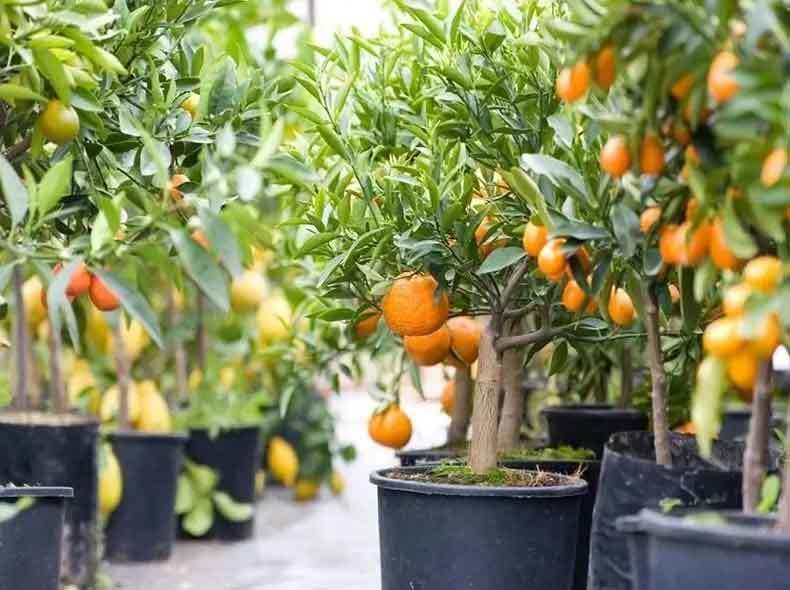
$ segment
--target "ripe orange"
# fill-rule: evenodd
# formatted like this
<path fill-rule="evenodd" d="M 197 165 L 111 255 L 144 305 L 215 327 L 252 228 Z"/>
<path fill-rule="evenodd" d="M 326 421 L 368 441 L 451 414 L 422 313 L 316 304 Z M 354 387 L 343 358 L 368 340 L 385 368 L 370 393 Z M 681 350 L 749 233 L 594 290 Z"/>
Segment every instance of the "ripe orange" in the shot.
<path fill-rule="evenodd" d="M 678 231 L 683 247 L 680 259 L 680 264 L 684 266 L 695 266 L 701 262 L 708 252 L 711 235 L 711 224 L 705 221 L 692 232 L 691 222 L 687 221 L 679 226 Z"/>
<path fill-rule="evenodd" d="M 541 250 L 546 244 L 548 240 L 548 231 L 546 227 L 542 225 L 538 225 L 530 221 L 527 224 L 525 228 L 522 242 L 524 250 L 531 256 L 536 257 L 538 256 Z"/>
<path fill-rule="evenodd" d="M 644 210 L 640 216 L 640 230 L 643 234 L 647 234 L 651 229 L 660 219 L 662 212 L 661 207 L 649 207 Z"/>
<path fill-rule="evenodd" d="M 65 292 L 67 296 L 71 299 L 75 298 L 89 291 L 91 283 L 91 274 L 84 263 L 80 263 L 78 267 L 74 271 L 70 279 Z M 62 263 L 57 263 L 52 272 L 56 275 L 62 270 Z"/>
<path fill-rule="evenodd" d="M 772 313 L 766 315 L 760 322 L 755 331 L 755 336 L 750 343 L 750 348 L 755 354 L 761 358 L 766 358 L 770 357 L 781 342 L 781 328 L 778 314 Z"/>
<path fill-rule="evenodd" d="M 696 435 L 697 431 L 696 425 L 693 421 L 689 421 L 673 429 L 675 432 L 685 434 Z"/>
<path fill-rule="evenodd" d="M 445 385 L 441 394 L 440 403 L 445 414 L 452 416 L 455 398 L 455 380 L 449 380 Z"/>
<path fill-rule="evenodd" d="M 412 426 L 411 421 L 406 413 L 401 410 L 398 404 L 392 403 L 386 407 L 383 411 L 373 414 L 369 421 L 368 428 L 370 437 L 377 443 L 390 448 L 399 449 L 406 445 L 410 439 L 412 434 Z"/>
<path fill-rule="evenodd" d="M 727 244 L 722 221 L 720 217 L 716 217 L 712 224 L 710 237 L 709 252 L 711 259 L 716 267 L 723 270 L 728 269 L 734 269 L 738 266 L 739 262 L 737 258 L 732 252 Z"/>
<path fill-rule="evenodd" d="M 210 243 L 204 231 L 197 229 L 192 232 L 191 237 L 195 242 L 207 250 L 210 248 Z"/>
<path fill-rule="evenodd" d="M 609 138 L 603 147 L 600 156 L 600 163 L 602 170 L 614 177 L 620 177 L 626 173 L 631 165 L 631 157 L 628 145 L 625 137 L 621 135 L 616 135 Z"/>
<path fill-rule="evenodd" d="M 788 154 L 786 150 L 781 148 L 777 148 L 770 152 L 763 162 L 761 173 L 761 180 L 764 186 L 769 187 L 775 185 L 782 177 L 788 162 Z"/>
<path fill-rule="evenodd" d="M 562 304 L 570 313 L 576 313 L 584 309 L 585 303 L 587 299 L 587 295 L 577 282 L 577 281 L 570 279 L 563 290 L 562 297 Z"/>
<path fill-rule="evenodd" d="M 668 224 L 661 229 L 659 241 L 659 249 L 662 260 L 667 264 L 673 265 L 681 262 L 684 251 L 683 235 L 679 230 L 679 226 L 675 224 Z"/>
<path fill-rule="evenodd" d="M 717 357 L 729 357 L 735 354 L 741 348 L 743 341 L 740 331 L 740 321 L 736 318 L 728 317 L 724 317 L 713 321 L 706 328 L 703 335 L 703 347 L 707 353 Z"/>
<path fill-rule="evenodd" d="M 737 388 L 742 392 L 752 393 L 756 381 L 759 367 L 759 360 L 753 352 L 747 349 L 743 349 L 732 356 L 727 360 L 727 373 L 730 379 Z"/>
<path fill-rule="evenodd" d="M 600 50 L 595 56 L 594 60 L 595 72 L 595 79 L 598 86 L 604 90 L 608 90 L 614 82 L 616 78 L 616 53 L 613 46 L 607 45 Z"/>
<path fill-rule="evenodd" d="M 178 202 L 182 201 L 184 197 L 183 193 L 179 189 L 180 186 L 190 182 L 190 179 L 186 176 L 182 174 L 174 174 L 171 178 L 168 184 L 169 195 L 174 202 Z"/>
<path fill-rule="evenodd" d="M 357 339 L 361 340 L 365 340 L 376 332 L 382 314 L 374 308 L 368 307 L 362 313 L 362 318 L 354 324 L 354 333 Z"/>
<path fill-rule="evenodd" d="M 102 311 L 112 311 L 116 309 L 120 306 L 120 301 L 114 292 L 105 285 L 98 276 L 92 275 L 89 290 L 89 295 L 92 302 L 96 308 Z"/>
<path fill-rule="evenodd" d="M 723 310 L 726 316 L 735 317 L 741 315 L 748 300 L 752 292 L 752 288 L 747 283 L 738 283 L 728 288 L 725 293 L 723 299 Z"/>
<path fill-rule="evenodd" d="M 743 273 L 744 281 L 755 290 L 765 293 L 770 293 L 774 291 L 781 279 L 782 271 L 782 264 L 780 260 L 773 256 L 766 255 L 757 257 L 749 261 L 744 268 Z"/>
<path fill-rule="evenodd" d="M 429 274 L 416 274 L 414 275 L 403 275 L 395 280 L 382 302 L 383 315 L 388 326 L 394 333 L 403 336 L 424 336 L 436 331 L 447 321 L 449 310 L 449 301 L 446 293 L 438 293 L 438 282 Z"/>
<path fill-rule="evenodd" d="M 570 258 L 575 259 L 579 264 L 585 273 L 589 273 L 592 269 L 592 263 L 586 248 L 583 246 L 576 250 Z M 567 269 L 568 275 L 572 277 L 570 268 Z"/>
<path fill-rule="evenodd" d="M 561 248 L 567 240 L 560 238 L 549 240 L 541 250 L 538 256 L 538 267 L 543 274 L 550 278 L 560 276 L 564 273 L 568 265 L 567 259 Z"/>
<path fill-rule="evenodd" d="M 678 122 L 673 125 L 671 131 L 673 139 L 681 146 L 688 146 L 690 143 L 692 138 L 688 127 L 683 124 Z"/>
<path fill-rule="evenodd" d="M 77 112 L 71 107 L 64 104 L 59 100 L 52 100 L 47 105 L 45 109 L 39 117 L 38 122 L 39 127 L 43 135 L 47 140 L 60 145 L 72 140 L 78 136 L 80 127 L 80 121 Z"/>
<path fill-rule="evenodd" d="M 711 63 L 707 79 L 708 92 L 718 103 L 724 103 L 728 101 L 738 92 L 739 88 L 738 84 L 732 74 L 739 61 L 736 55 L 730 51 L 722 51 L 716 55 Z"/>
<path fill-rule="evenodd" d="M 566 102 L 571 103 L 576 101 L 583 97 L 589 88 L 590 80 L 590 68 L 583 60 L 573 66 L 567 67 L 560 72 L 556 82 L 556 91 L 558 96 Z"/>
<path fill-rule="evenodd" d="M 673 97 L 679 101 L 684 100 L 692 90 L 695 80 L 694 74 L 688 73 L 679 78 L 671 87 L 670 92 Z"/>
<path fill-rule="evenodd" d="M 447 321 L 446 326 L 449 331 L 451 340 L 451 354 L 447 358 L 453 358 L 461 361 L 461 364 L 470 365 L 474 363 L 477 359 L 479 350 L 479 344 L 482 332 L 482 327 L 474 318 L 465 316 L 451 318 Z"/>
<path fill-rule="evenodd" d="M 487 219 L 482 221 L 476 230 L 474 235 L 478 248 L 478 252 L 481 259 L 484 259 L 497 249 L 507 245 L 507 238 L 499 238 L 494 240 L 490 240 L 486 243 L 484 243 L 491 229 L 491 222 Z"/>
<path fill-rule="evenodd" d="M 675 284 L 669 284 L 668 288 L 670 295 L 671 300 L 673 304 L 679 303 L 681 295 L 678 288 Z"/>
<path fill-rule="evenodd" d="M 609 315 L 613 322 L 621 326 L 628 326 L 632 324 L 636 317 L 635 309 L 630 296 L 624 289 L 613 287 L 610 296 L 608 308 Z"/>
<path fill-rule="evenodd" d="M 450 332 L 444 324 L 439 329 L 432 333 L 424 336 L 404 336 L 404 346 L 407 353 L 417 366 L 432 366 L 442 362 L 448 355 L 450 351 L 451 341 Z"/>
<path fill-rule="evenodd" d="M 658 138 L 655 134 L 649 133 L 643 139 L 640 150 L 640 169 L 643 174 L 654 176 L 658 176 L 663 170 L 665 161 L 665 155 L 664 148 Z"/>
<path fill-rule="evenodd" d="M 685 217 L 687 221 L 694 221 L 696 217 L 699 210 L 699 202 L 694 196 L 687 201 L 685 209 Z"/>

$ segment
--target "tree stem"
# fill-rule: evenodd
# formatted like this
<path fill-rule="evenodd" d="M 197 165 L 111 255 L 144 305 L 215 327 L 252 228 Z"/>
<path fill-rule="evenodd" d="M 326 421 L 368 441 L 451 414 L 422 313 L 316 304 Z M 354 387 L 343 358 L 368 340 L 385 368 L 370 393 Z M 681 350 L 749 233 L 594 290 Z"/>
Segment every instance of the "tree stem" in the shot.
<path fill-rule="evenodd" d="M 117 378 L 117 382 L 119 393 L 118 429 L 124 431 L 130 429 L 129 406 L 129 398 L 130 376 L 129 360 L 122 334 L 123 326 L 123 318 L 120 314 L 113 329 L 114 343 L 114 350 Z"/>
<path fill-rule="evenodd" d="M 197 356 L 198 367 L 205 377 L 207 365 L 207 347 L 205 321 L 205 298 L 201 291 L 198 289 L 196 298 L 197 316 L 196 338 Z"/>
<path fill-rule="evenodd" d="M 453 408 L 450 425 L 448 431 L 447 441 L 448 445 L 452 445 L 462 443 L 466 440 L 471 415 L 473 386 L 470 368 L 468 366 L 455 368 L 454 385 L 455 391 Z"/>
<path fill-rule="evenodd" d="M 645 308 L 647 337 L 647 349 L 652 381 L 652 407 L 654 436 L 656 460 L 659 465 L 671 466 L 672 462 L 669 441 L 669 429 L 667 415 L 667 380 L 662 356 L 659 316 L 659 310 L 655 294 L 652 288 L 646 287 Z"/>
<path fill-rule="evenodd" d="M 523 354 L 518 349 L 509 349 L 502 353 L 502 383 L 504 390 L 504 396 L 498 429 L 497 445 L 499 451 L 506 451 L 516 448 L 519 444 L 521 428 L 523 420 L 525 400 L 522 388 L 522 378 L 523 374 L 522 367 Z"/>
<path fill-rule="evenodd" d="M 23 291 L 23 277 L 21 265 L 17 264 L 13 269 L 13 290 L 16 307 L 15 330 L 15 363 L 16 379 L 14 387 L 13 404 L 16 409 L 26 412 L 29 408 L 29 401 L 27 393 L 28 379 L 28 350 L 30 345 L 29 336 Z"/>
<path fill-rule="evenodd" d="M 779 503 L 777 526 L 780 530 L 787 532 L 790 531 L 790 453 L 785 452 L 784 457 L 782 483 L 782 494 Z M 786 428 L 785 433 L 785 441 L 790 441 L 790 403 L 786 404 L 785 417 Z"/>
<path fill-rule="evenodd" d="M 742 491 L 743 495 L 743 510 L 746 514 L 755 512 L 760 502 L 762 484 L 768 469 L 770 434 L 771 406 L 771 363 L 769 359 L 761 363 L 753 394 L 751 417 L 744 455 Z"/>
<path fill-rule="evenodd" d="M 496 351 L 495 344 L 497 336 L 494 326 L 501 326 L 501 318 L 492 317 L 490 324 L 483 331 L 479 347 L 478 374 L 476 385 L 472 423 L 473 430 L 469 456 L 469 464 L 474 473 L 482 474 L 497 467 L 497 439 L 499 404 L 499 386 L 502 370 L 502 355 Z"/>
<path fill-rule="evenodd" d="M 623 343 L 621 358 L 621 396 L 619 402 L 620 408 L 630 408 L 633 404 L 633 369 L 631 353 L 630 349 Z"/>
<path fill-rule="evenodd" d="M 49 352 L 50 392 L 50 397 L 56 413 L 62 414 L 68 412 L 68 403 L 66 397 L 65 383 L 64 383 L 61 363 L 62 359 L 62 341 L 60 332 L 50 321 L 48 338 Z"/>

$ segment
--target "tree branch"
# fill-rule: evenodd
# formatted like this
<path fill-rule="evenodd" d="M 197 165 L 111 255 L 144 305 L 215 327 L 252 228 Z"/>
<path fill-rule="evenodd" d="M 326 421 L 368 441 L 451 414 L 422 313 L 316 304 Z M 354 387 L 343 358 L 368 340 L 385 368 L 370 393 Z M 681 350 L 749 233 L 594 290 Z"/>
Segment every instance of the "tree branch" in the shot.
<path fill-rule="evenodd" d="M 512 272 L 504 291 L 503 292 L 500 299 L 500 305 L 502 310 L 505 310 L 511 298 L 528 269 L 529 263 L 529 259 L 524 259 L 514 271 Z"/>
<path fill-rule="evenodd" d="M 30 147 L 32 142 L 32 137 L 33 136 L 29 135 L 8 149 L 5 154 L 5 158 L 9 161 L 12 161 L 24 154 Z"/>

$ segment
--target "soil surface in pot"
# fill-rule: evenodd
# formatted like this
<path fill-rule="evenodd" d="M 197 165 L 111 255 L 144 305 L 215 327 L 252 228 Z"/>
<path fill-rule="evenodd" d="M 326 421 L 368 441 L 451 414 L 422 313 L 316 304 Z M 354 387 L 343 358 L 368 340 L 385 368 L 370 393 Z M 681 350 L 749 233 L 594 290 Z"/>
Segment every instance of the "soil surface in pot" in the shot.
<path fill-rule="evenodd" d="M 576 477 L 541 471 L 531 471 L 501 467 L 493 469 L 483 474 L 475 474 L 469 466 L 453 464 L 442 464 L 423 471 L 401 470 L 395 469 L 387 473 L 387 477 L 400 480 L 439 484 L 502 487 L 548 487 L 568 485 L 578 480 Z"/>

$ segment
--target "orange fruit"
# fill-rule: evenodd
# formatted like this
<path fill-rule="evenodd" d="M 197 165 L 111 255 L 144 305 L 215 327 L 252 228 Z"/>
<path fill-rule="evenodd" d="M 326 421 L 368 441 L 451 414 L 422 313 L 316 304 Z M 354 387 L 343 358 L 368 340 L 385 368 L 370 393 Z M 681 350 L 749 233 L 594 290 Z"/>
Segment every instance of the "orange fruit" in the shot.
<path fill-rule="evenodd" d="M 439 329 L 432 333 L 424 336 L 404 336 L 404 346 L 407 353 L 417 366 L 432 366 L 441 363 L 448 355 L 450 351 L 451 341 L 450 332 L 444 324 Z"/>
<path fill-rule="evenodd" d="M 640 169 L 643 174 L 654 176 L 658 176 L 663 170 L 665 161 L 665 154 L 664 149 L 659 139 L 655 134 L 650 133 L 645 135 L 641 144 L 639 158 L 640 156 Z"/>
<path fill-rule="evenodd" d="M 723 310 L 726 316 L 735 317 L 742 314 L 747 301 L 752 292 L 752 288 L 747 283 L 738 283 L 728 288 L 725 292 L 723 299 Z"/>
<path fill-rule="evenodd" d="M 438 293 L 438 282 L 429 274 L 417 274 L 413 275 L 403 275 L 395 280 L 382 302 L 383 315 L 388 326 L 394 333 L 403 336 L 424 336 L 434 332 L 444 325 L 447 320 L 449 312 L 449 301 L 446 293 Z"/>
<path fill-rule="evenodd" d="M 662 260 L 667 264 L 671 265 L 680 263 L 682 259 L 684 251 L 683 235 L 680 231 L 679 225 L 673 224 L 668 224 L 661 229 L 659 241 L 659 249 Z"/>
<path fill-rule="evenodd" d="M 672 137 L 679 145 L 684 146 L 688 146 L 690 143 L 692 138 L 688 127 L 681 123 L 677 123 L 672 126 L 671 132 Z"/>
<path fill-rule="evenodd" d="M 647 234 L 651 229 L 660 219 L 662 212 L 661 207 L 649 207 L 644 210 L 640 216 L 640 230 L 643 234 Z"/>
<path fill-rule="evenodd" d="M 182 201 L 184 197 L 183 193 L 179 189 L 180 186 L 190 182 L 190 179 L 186 176 L 182 174 L 174 174 L 171 178 L 168 184 L 168 191 L 171 198 L 174 202 L 178 202 Z"/>
<path fill-rule="evenodd" d="M 188 112 L 190 116 L 194 119 L 197 114 L 200 102 L 200 95 L 195 93 L 191 93 L 181 104 L 181 108 Z"/>
<path fill-rule="evenodd" d="M 728 269 L 735 269 L 740 262 L 728 247 L 723 227 L 723 223 L 720 217 L 716 217 L 713 222 L 711 228 L 710 237 L 709 252 L 711 259 L 716 267 L 723 270 Z"/>
<path fill-rule="evenodd" d="M 631 165 L 631 157 L 628 145 L 625 137 L 621 135 L 616 135 L 609 138 L 603 147 L 600 156 L 600 163 L 602 170 L 614 177 L 620 177 L 626 173 Z"/>
<path fill-rule="evenodd" d="M 445 414 L 452 416 L 454 407 L 455 389 L 455 380 L 449 380 L 444 387 L 440 399 L 441 406 Z"/>
<path fill-rule="evenodd" d="M 376 332 L 382 314 L 374 308 L 367 307 L 362 313 L 362 318 L 354 324 L 354 333 L 357 339 L 361 340 L 365 340 Z"/>
<path fill-rule="evenodd" d="M 706 328 L 703 335 L 703 347 L 706 352 L 714 356 L 723 358 L 732 356 L 739 351 L 743 342 L 740 331 L 740 321 L 736 318 L 728 317 L 724 317 L 713 321 Z"/>
<path fill-rule="evenodd" d="M 687 201 L 685 209 L 685 217 L 687 221 L 694 221 L 699 210 L 699 202 L 694 196 Z"/>
<path fill-rule="evenodd" d="M 757 379 L 759 367 L 759 360 L 753 352 L 747 349 L 743 349 L 727 359 L 727 374 L 734 385 L 742 392 L 752 392 Z"/>
<path fill-rule="evenodd" d="M 608 90 L 614 82 L 616 78 L 616 61 L 617 57 L 613 46 L 607 45 L 600 50 L 594 57 L 595 75 L 595 79 L 598 86 L 604 90 Z"/>
<path fill-rule="evenodd" d="M 571 313 L 576 313 L 584 309 L 585 303 L 587 299 L 587 295 L 577 282 L 576 280 L 569 280 L 563 291 L 561 300 L 564 307 Z"/>
<path fill-rule="evenodd" d="M 547 242 L 541 250 L 538 256 L 538 267 L 543 274 L 550 278 L 562 275 L 568 266 L 568 262 L 566 257 L 561 248 L 567 240 L 561 238 L 559 239 L 553 239 Z"/>
<path fill-rule="evenodd" d="M 691 73 L 687 73 L 675 81 L 670 90 L 670 94 L 679 101 L 683 100 L 688 96 L 692 89 L 695 81 L 695 76 Z"/>
<path fill-rule="evenodd" d="M 739 61 L 736 55 L 730 51 L 722 51 L 716 55 L 711 63 L 708 73 L 707 82 L 708 91 L 715 100 L 720 103 L 724 103 L 728 101 L 738 92 L 739 88 L 738 84 L 732 74 Z"/>
<path fill-rule="evenodd" d="M 673 284 L 669 284 L 668 288 L 670 295 L 671 300 L 673 304 L 679 303 L 681 295 L 679 290 L 677 286 Z"/>
<path fill-rule="evenodd" d="M 609 315 L 613 322 L 621 326 L 628 326 L 632 324 L 636 317 L 635 309 L 631 297 L 624 289 L 613 287 L 610 295 L 608 307 Z"/>
<path fill-rule="evenodd" d="M 592 268 L 592 264 L 588 253 L 586 248 L 582 245 L 570 258 L 577 260 L 579 264 L 585 273 L 589 273 Z M 571 270 L 569 267 L 567 270 L 570 277 L 571 275 Z"/>
<path fill-rule="evenodd" d="M 91 274 L 84 263 L 80 263 L 78 267 L 74 271 L 70 279 L 65 292 L 69 299 L 75 298 L 89 291 L 91 283 Z M 63 267 L 62 263 L 57 263 L 52 272 L 56 275 L 61 271 Z"/>
<path fill-rule="evenodd" d="M 489 233 L 492 224 L 487 220 L 483 220 L 477 228 L 474 235 L 478 248 L 478 252 L 481 259 L 485 259 L 489 255 L 495 250 L 504 246 L 507 245 L 507 238 L 499 238 L 495 240 L 490 240 L 486 243 L 484 243 Z"/>
<path fill-rule="evenodd" d="M 205 233 L 201 229 L 197 229 L 192 232 L 191 237 L 195 242 L 207 250 L 211 247 L 208 239 Z"/>
<path fill-rule="evenodd" d="M 780 260 L 773 256 L 764 255 L 754 258 L 747 263 L 743 270 L 743 277 L 745 282 L 755 290 L 765 293 L 769 293 L 773 292 L 780 281 L 782 273 L 782 264 Z"/>
<path fill-rule="evenodd" d="M 66 105 L 59 100 L 53 100 L 48 103 L 46 107 L 39 117 L 38 122 L 39 127 L 43 135 L 47 140 L 60 145 L 72 140 L 78 136 L 80 128 L 80 121 L 77 112 L 71 107 Z"/>
<path fill-rule="evenodd" d="M 120 306 L 120 301 L 114 292 L 105 285 L 98 276 L 93 275 L 90 282 L 89 293 L 90 298 L 94 306 L 101 311 L 112 311 L 116 309 Z"/>
<path fill-rule="evenodd" d="M 685 434 L 695 435 L 697 432 L 696 426 L 693 421 L 689 421 L 675 428 L 674 427 L 674 432 Z"/>
<path fill-rule="evenodd" d="M 782 177 L 788 162 L 788 155 L 786 150 L 781 148 L 776 148 L 768 154 L 763 163 L 761 171 L 761 181 L 764 186 L 769 187 L 775 185 Z"/>
<path fill-rule="evenodd" d="M 755 335 L 750 342 L 750 348 L 755 354 L 761 358 L 769 358 L 781 343 L 781 328 L 779 318 L 776 313 L 769 313 L 760 322 L 755 331 Z"/>
<path fill-rule="evenodd" d="M 461 316 L 451 318 L 447 321 L 446 326 L 450 334 L 451 344 L 450 343 L 451 354 L 449 356 L 459 360 L 466 365 L 471 365 L 477 360 L 482 329 L 481 325 L 472 317 Z"/>
<path fill-rule="evenodd" d="M 395 449 L 400 449 L 408 443 L 412 434 L 412 424 L 407 414 L 401 410 L 398 404 L 392 403 L 386 407 L 383 411 L 373 414 L 370 419 L 368 425 L 369 434 L 372 440 L 384 446 Z"/>
<path fill-rule="evenodd" d="M 543 247 L 548 241 L 548 231 L 545 226 L 536 224 L 530 221 L 527 224 L 524 231 L 522 242 L 524 250 L 531 256 L 537 257 Z"/>
<path fill-rule="evenodd" d="M 556 81 L 556 91 L 558 96 L 566 102 L 571 103 L 576 101 L 583 97 L 589 88 L 590 80 L 590 69 L 586 62 L 581 61 L 574 65 L 561 70 Z"/>
<path fill-rule="evenodd" d="M 684 266 L 695 266 L 702 261 L 708 252 L 711 236 L 711 224 L 705 221 L 692 232 L 691 226 L 691 222 L 687 221 L 678 226 L 679 239 L 683 246 L 680 259 L 680 264 Z"/>

